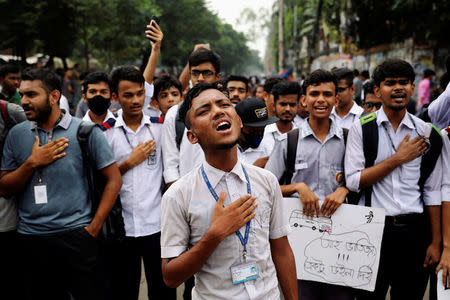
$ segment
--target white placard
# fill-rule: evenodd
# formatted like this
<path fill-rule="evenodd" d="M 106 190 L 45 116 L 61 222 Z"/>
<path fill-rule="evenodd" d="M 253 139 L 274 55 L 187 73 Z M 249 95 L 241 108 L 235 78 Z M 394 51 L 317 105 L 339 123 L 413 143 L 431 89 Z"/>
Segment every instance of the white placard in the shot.
<path fill-rule="evenodd" d="M 444 287 L 442 280 L 443 269 L 442 271 L 442 269 L 438 272 L 437 279 L 437 299 L 440 300 L 449 300 L 450 298 L 450 288 L 448 288 Z M 447 278 L 448 281 L 450 281 L 450 279 Z"/>
<path fill-rule="evenodd" d="M 381 243 L 384 228 L 385 214 L 384 209 L 342 204 L 331 218 L 321 217 L 308 218 L 303 215 L 301 201 L 297 198 L 284 198 L 286 213 L 289 217 L 289 222 L 292 230 L 288 237 L 291 246 L 295 257 L 298 279 L 309 280 L 373 291 L 375 286 L 379 263 Z"/>

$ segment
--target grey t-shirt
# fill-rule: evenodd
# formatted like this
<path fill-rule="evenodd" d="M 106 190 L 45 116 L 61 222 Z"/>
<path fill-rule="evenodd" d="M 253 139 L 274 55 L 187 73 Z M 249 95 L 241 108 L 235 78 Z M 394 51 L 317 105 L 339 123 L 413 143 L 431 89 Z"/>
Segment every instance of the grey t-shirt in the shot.
<path fill-rule="evenodd" d="M 26 121 L 14 127 L 10 132 L 5 143 L 2 162 L 2 170 L 14 170 L 24 163 L 31 153 L 37 131 L 39 135 L 41 145 L 48 143 L 51 135 L 54 140 L 65 136 L 69 141 L 69 146 L 64 150 L 66 156 L 57 160 L 50 164 L 36 170 L 21 192 L 16 195 L 17 199 L 19 218 L 18 232 L 24 234 L 34 234 L 38 235 L 69 231 L 89 224 L 91 220 L 91 204 L 88 199 L 88 186 L 84 170 L 81 150 L 77 138 L 77 132 L 81 119 L 73 118 L 66 113 L 63 118 L 51 133 L 39 128 L 35 129 L 34 122 Z M 89 154 L 95 162 L 95 167 L 100 170 L 116 162 L 115 157 L 103 134 L 97 126 L 91 133 L 88 144 Z M 38 177 L 41 176 L 43 184 L 46 185 L 47 197 L 47 203 L 42 204 L 36 203 L 34 189 L 39 183 Z"/>
<path fill-rule="evenodd" d="M 16 205 L 14 197 L 9 198 L 1 197 L 0 195 L 0 232 L 5 232 L 10 231 L 16 229 L 18 220 L 17 211 Z M 26 117 L 22 108 L 22 107 L 13 103 L 9 103 L 6 107 L 7 107 L 7 111 L 8 117 L 12 122 L 12 124 L 17 124 L 22 122 L 26 120 Z M 0 159 L 2 154 L 3 145 L 9 130 L 6 126 L 5 121 L 2 114 L 0 117 Z"/>

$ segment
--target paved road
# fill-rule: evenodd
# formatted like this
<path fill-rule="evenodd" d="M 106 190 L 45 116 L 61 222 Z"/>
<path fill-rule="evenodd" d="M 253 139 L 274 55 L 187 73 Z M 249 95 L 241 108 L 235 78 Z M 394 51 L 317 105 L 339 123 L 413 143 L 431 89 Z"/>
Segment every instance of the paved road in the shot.
<path fill-rule="evenodd" d="M 145 279 L 145 275 L 146 274 L 142 273 L 141 280 L 140 291 L 139 296 L 139 300 L 147 300 L 147 288 Z M 183 295 L 184 288 L 184 284 L 177 289 L 177 300 L 183 300 L 182 293 Z M 429 284 L 428 286 L 425 295 L 426 296 L 422 299 L 425 300 L 429 300 L 429 296 L 428 298 L 429 292 Z M 387 295 L 386 300 L 390 300 L 389 293 L 388 296 Z"/>

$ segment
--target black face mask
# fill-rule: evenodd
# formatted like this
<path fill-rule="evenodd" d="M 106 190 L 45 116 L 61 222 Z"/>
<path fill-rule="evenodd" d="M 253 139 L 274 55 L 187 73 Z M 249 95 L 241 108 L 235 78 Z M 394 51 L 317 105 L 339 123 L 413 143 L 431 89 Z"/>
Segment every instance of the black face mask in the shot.
<path fill-rule="evenodd" d="M 247 134 L 243 133 L 243 135 L 245 139 L 245 141 L 250 148 L 257 149 L 260 144 L 263 138 L 263 134 L 262 136 L 257 135 Z"/>
<path fill-rule="evenodd" d="M 110 98 L 104 98 L 103 96 L 97 95 L 91 98 L 87 98 L 87 101 L 88 107 L 93 113 L 97 115 L 101 115 L 105 113 L 109 107 L 110 105 Z"/>

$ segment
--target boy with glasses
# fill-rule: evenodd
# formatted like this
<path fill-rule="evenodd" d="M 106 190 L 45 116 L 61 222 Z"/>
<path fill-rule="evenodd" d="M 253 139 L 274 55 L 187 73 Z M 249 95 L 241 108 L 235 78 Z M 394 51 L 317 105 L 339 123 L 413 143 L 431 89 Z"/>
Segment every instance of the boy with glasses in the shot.
<path fill-rule="evenodd" d="M 376 96 L 374 90 L 375 85 L 374 85 L 373 81 L 369 81 L 363 85 L 364 97 L 363 102 L 363 106 L 364 114 L 368 114 L 369 113 L 374 112 L 380 109 L 382 104 L 381 99 L 381 98 Z"/>
<path fill-rule="evenodd" d="M 355 93 L 355 87 L 353 84 L 353 80 L 354 76 L 352 71 L 346 68 L 340 68 L 331 71 L 337 77 L 338 81 L 337 92 L 338 90 L 338 96 L 336 99 L 336 105 L 331 114 L 332 118 L 335 122 L 337 126 L 348 129 L 352 124 L 356 120 L 360 117 L 364 110 L 353 101 L 353 97 Z"/>

